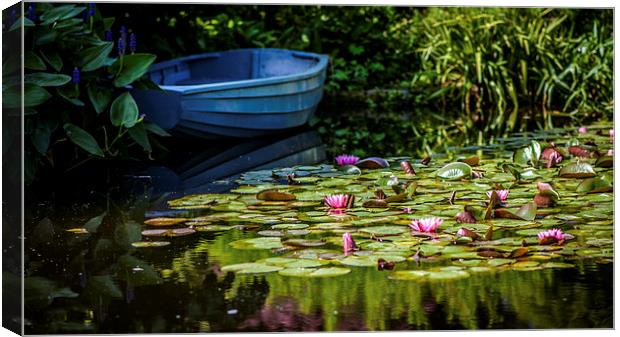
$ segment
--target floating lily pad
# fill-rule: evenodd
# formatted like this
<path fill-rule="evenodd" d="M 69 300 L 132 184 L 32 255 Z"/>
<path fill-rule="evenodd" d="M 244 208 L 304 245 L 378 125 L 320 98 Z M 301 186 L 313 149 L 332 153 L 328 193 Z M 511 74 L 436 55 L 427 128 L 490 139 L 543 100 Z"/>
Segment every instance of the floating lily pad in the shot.
<path fill-rule="evenodd" d="M 312 268 L 289 268 L 279 271 L 279 274 L 284 276 L 301 277 L 308 277 L 312 278 L 317 277 L 335 277 L 345 275 L 351 272 L 351 270 L 347 268 L 335 267 L 329 267 L 325 268 L 320 268 L 316 269 Z"/>
<path fill-rule="evenodd" d="M 385 168 L 389 167 L 389 164 L 385 159 L 377 157 L 370 157 L 358 161 L 355 165 L 356 166 L 360 168 L 374 169 Z"/>
<path fill-rule="evenodd" d="M 590 164 L 583 162 L 574 162 L 566 165 L 562 167 L 562 168 L 559 172 L 559 176 L 565 178 L 588 178 L 596 176 L 594 170 Z"/>
<path fill-rule="evenodd" d="M 448 180 L 458 180 L 464 178 L 471 178 L 472 170 L 470 166 L 465 163 L 458 162 L 454 162 L 446 165 L 440 169 L 435 173 L 437 177 Z"/>
<path fill-rule="evenodd" d="M 165 246 L 170 245 L 170 242 L 164 241 L 137 241 L 139 242 L 135 242 L 131 243 L 132 246 L 138 248 L 157 247 L 161 247 Z"/>
<path fill-rule="evenodd" d="M 149 219 L 144 221 L 145 224 L 152 226 L 170 226 L 186 222 L 188 220 L 184 218 L 165 218 L 161 217 L 159 218 L 155 218 Z"/>
<path fill-rule="evenodd" d="M 274 249 L 283 247 L 280 238 L 274 237 L 263 237 L 259 238 L 245 239 L 232 242 L 228 245 L 236 249 L 245 249 L 249 250 L 258 249 Z"/>
<path fill-rule="evenodd" d="M 613 192 L 613 187 L 609 181 L 604 177 L 594 177 L 592 178 L 588 178 L 582 181 L 576 188 L 576 192 L 581 193 L 598 193 Z"/>
<path fill-rule="evenodd" d="M 256 274 L 269 273 L 279 271 L 283 269 L 283 267 L 277 266 L 258 263 L 240 263 L 242 264 L 237 264 L 225 266 L 220 269 L 225 272 L 229 271 L 233 271 L 242 274 Z"/>
<path fill-rule="evenodd" d="M 360 232 L 363 232 L 378 236 L 396 235 L 404 233 L 408 231 L 409 231 L 408 227 L 400 226 L 375 226 L 373 227 L 369 227 L 361 229 L 360 228 Z"/>

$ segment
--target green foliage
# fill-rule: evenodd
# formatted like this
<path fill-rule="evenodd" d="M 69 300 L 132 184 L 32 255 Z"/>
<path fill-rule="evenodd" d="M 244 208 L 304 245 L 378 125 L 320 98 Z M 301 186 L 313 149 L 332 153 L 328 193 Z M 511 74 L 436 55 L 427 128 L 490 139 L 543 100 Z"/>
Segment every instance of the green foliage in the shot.
<path fill-rule="evenodd" d="M 105 31 L 111 29 L 115 18 L 104 18 L 97 8 L 88 8 L 84 5 L 39 3 L 31 5 L 35 8 L 36 18 L 19 18 L 4 34 L 5 38 L 19 40 L 21 26 L 25 31 L 24 51 L 25 81 L 23 99 L 26 110 L 25 125 L 26 138 L 25 149 L 26 180 L 31 183 L 38 167 L 66 169 L 91 158 L 134 157 L 130 147 L 136 144 L 149 155 L 152 150 L 149 140 L 150 134 L 166 136 L 165 132 L 144 122 L 140 117 L 137 105 L 125 87 L 131 84 L 139 86 L 135 81 L 140 79 L 155 59 L 155 55 L 143 53 L 119 56 L 113 41 L 104 41 Z M 10 57 L 4 63 L 3 107 L 18 117 L 21 104 L 19 54 L 7 53 Z"/>

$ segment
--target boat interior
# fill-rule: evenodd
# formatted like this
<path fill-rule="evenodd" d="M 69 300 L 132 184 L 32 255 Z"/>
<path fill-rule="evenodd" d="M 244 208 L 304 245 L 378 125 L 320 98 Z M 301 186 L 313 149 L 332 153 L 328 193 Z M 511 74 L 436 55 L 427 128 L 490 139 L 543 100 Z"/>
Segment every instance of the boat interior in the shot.
<path fill-rule="evenodd" d="M 276 49 L 246 49 L 196 55 L 161 63 L 153 66 L 149 72 L 152 80 L 159 85 L 191 85 L 238 81 L 283 76 L 305 72 L 318 64 L 320 60 L 317 55 Z"/>

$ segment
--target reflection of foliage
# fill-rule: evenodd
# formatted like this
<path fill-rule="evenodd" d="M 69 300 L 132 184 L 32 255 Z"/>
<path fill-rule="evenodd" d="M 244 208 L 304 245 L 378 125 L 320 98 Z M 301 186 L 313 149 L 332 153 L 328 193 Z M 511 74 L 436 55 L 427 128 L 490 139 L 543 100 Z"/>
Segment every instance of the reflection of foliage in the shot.
<path fill-rule="evenodd" d="M 306 279 L 286 278 L 273 274 L 267 276 L 271 290 L 266 301 L 267 307 L 282 297 L 294 298 L 301 313 L 311 315 L 318 310 L 323 313 L 323 328 L 328 331 L 339 330 L 345 323 L 339 318 L 349 315 L 362 315 L 366 330 L 377 330 L 394 329 L 387 324 L 391 320 L 406 320 L 408 329 L 428 329 L 448 326 L 469 329 L 508 327 L 551 328 L 571 328 L 587 322 L 594 327 L 608 326 L 611 312 L 584 310 L 599 300 L 592 298 L 574 298 L 580 285 L 571 283 L 575 276 L 568 276 L 575 271 L 504 272 L 474 275 L 467 279 L 450 282 L 422 283 L 387 280 L 386 274 L 370 268 L 359 268 L 349 275 L 331 279 Z M 573 323 L 566 315 L 581 319 L 580 323 Z M 603 296 L 604 289 L 597 289 L 596 296 Z M 432 316 L 434 321 L 428 319 Z"/>

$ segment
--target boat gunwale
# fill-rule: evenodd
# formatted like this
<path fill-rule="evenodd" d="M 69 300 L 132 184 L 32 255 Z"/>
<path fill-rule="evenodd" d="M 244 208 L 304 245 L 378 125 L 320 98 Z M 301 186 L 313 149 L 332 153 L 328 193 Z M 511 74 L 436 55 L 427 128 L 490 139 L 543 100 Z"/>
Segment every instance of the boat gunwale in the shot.
<path fill-rule="evenodd" d="M 274 51 L 293 54 L 297 54 L 304 57 L 310 57 L 318 59 L 317 64 L 303 72 L 293 74 L 263 78 L 234 81 L 192 85 L 158 85 L 161 89 L 165 90 L 178 92 L 182 94 L 194 94 L 200 92 L 217 91 L 231 89 L 249 88 L 289 82 L 294 82 L 311 78 L 316 76 L 320 76 L 321 72 L 326 70 L 329 58 L 329 55 L 292 50 L 272 48 L 260 48 L 261 51 Z M 170 60 L 155 64 L 149 69 L 149 73 L 173 65 L 183 62 L 205 58 L 212 56 L 217 56 L 230 51 L 255 51 L 257 48 L 246 48 L 244 49 L 237 49 L 221 52 L 213 52 L 187 56 Z"/>

